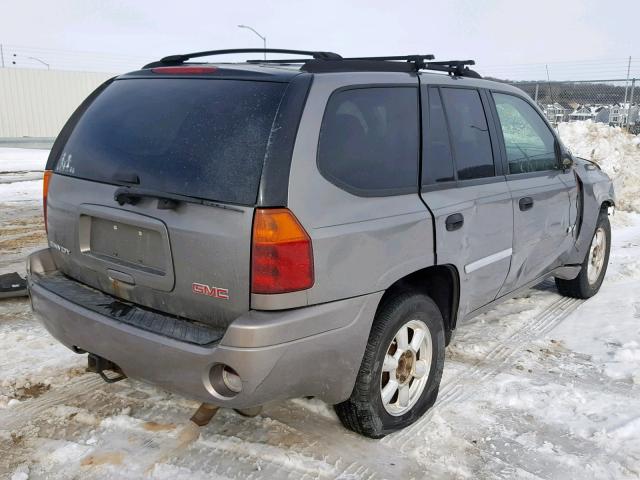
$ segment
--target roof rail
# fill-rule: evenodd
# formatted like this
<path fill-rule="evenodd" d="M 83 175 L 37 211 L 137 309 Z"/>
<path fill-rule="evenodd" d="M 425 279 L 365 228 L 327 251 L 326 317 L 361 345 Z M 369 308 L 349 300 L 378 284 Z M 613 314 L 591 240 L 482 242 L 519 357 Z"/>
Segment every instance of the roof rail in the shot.
<path fill-rule="evenodd" d="M 240 49 L 234 49 L 214 50 L 197 52 L 167 56 L 158 61 L 147 64 L 142 68 L 149 68 L 166 65 L 178 65 L 183 63 L 190 59 L 211 56 L 231 54 L 248 53 L 277 53 L 309 56 L 315 59 L 336 60 L 343 57 L 333 52 L 308 51 L 302 50 L 280 49 L 268 48 L 264 49 L 250 48 L 242 48 Z"/>
<path fill-rule="evenodd" d="M 312 58 L 301 58 L 258 60 L 247 60 L 246 62 L 252 64 L 302 64 L 301 70 L 314 73 L 333 72 L 366 71 L 395 72 L 415 72 L 423 70 L 441 71 L 453 76 L 483 78 L 476 72 L 467 67 L 476 63 L 472 60 L 431 61 L 435 58 L 433 54 L 421 54 L 401 56 L 351 57 L 344 58 L 338 54 L 331 52 L 297 50 L 285 49 L 270 49 L 243 48 L 241 49 L 213 50 L 164 57 L 159 61 L 148 64 L 142 68 L 151 68 L 166 65 L 179 65 L 190 59 L 211 56 L 241 53 L 278 53 L 307 56 Z"/>

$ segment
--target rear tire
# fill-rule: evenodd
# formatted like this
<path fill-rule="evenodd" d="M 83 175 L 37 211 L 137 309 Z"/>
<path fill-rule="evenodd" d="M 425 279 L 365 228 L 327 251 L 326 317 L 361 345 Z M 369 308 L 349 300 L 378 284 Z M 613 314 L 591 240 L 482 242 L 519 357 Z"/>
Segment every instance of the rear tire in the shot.
<path fill-rule="evenodd" d="M 362 435 L 372 438 L 379 438 L 412 424 L 434 404 L 437 396 L 444 364 L 445 336 L 442 316 L 436 304 L 427 296 L 411 292 L 406 292 L 387 299 L 376 314 L 362 362 L 351 397 L 333 408 L 345 427 Z"/>
<path fill-rule="evenodd" d="M 571 280 L 567 280 L 555 278 L 555 282 L 558 290 L 562 295 L 575 298 L 586 299 L 590 298 L 598 292 L 604 279 L 606 272 L 609 259 L 611 239 L 611 230 L 608 215 L 606 209 L 602 209 L 599 214 L 598 220 L 591 244 L 582 265 L 581 271 L 577 277 Z"/>

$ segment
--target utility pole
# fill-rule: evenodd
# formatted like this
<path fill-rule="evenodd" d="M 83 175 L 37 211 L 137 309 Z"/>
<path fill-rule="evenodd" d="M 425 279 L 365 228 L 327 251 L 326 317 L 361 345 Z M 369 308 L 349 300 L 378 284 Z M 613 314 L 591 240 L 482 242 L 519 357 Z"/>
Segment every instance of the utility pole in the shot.
<path fill-rule="evenodd" d="M 629 100 L 630 108 L 633 103 L 634 97 L 634 92 L 635 88 L 636 78 L 633 78 L 632 81 L 631 85 L 630 98 Z M 629 115 L 627 118 L 627 126 L 629 130 L 630 124 L 630 109 L 629 111 Z M 636 122 L 640 122 L 640 113 L 639 111 L 639 116 L 637 117 Z"/>
<path fill-rule="evenodd" d="M 629 55 L 627 73 L 625 84 L 625 93 L 623 107 L 623 111 L 627 110 L 626 111 L 626 122 L 625 122 L 628 126 L 629 122 L 630 108 L 630 104 L 628 109 L 627 106 L 627 98 L 628 86 L 630 74 L 631 61 L 632 57 L 630 56 Z"/>
<path fill-rule="evenodd" d="M 628 63 L 627 74 L 625 84 L 625 94 L 624 101 L 625 105 L 627 101 L 628 81 L 629 83 L 630 72 L 631 62 L 632 58 L 633 57 L 629 56 Z"/>
<path fill-rule="evenodd" d="M 551 101 L 551 105 L 555 103 L 553 96 L 552 87 L 551 88 L 550 77 L 549 72 L 548 65 L 545 65 L 547 76 L 548 84 L 549 88 L 549 92 Z"/>

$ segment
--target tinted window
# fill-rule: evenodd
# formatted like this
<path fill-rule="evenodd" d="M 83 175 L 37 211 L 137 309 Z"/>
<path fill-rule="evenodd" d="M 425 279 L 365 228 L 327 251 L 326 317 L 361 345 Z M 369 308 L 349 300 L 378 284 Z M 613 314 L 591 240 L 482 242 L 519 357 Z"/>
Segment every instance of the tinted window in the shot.
<path fill-rule="evenodd" d="M 480 97 L 479 92 L 471 89 L 451 88 L 442 88 L 442 93 L 453 144 L 454 156 L 459 180 L 469 179 L 493 176 L 495 172 L 493 157 L 487 122 Z"/>
<path fill-rule="evenodd" d="M 428 110 L 426 108 L 422 111 L 428 111 L 423 123 L 424 130 L 423 135 L 424 140 L 423 157 L 423 184 L 430 184 L 455 180 L 454 170 L 451 149 L 445 117 L 439 92 L 437 88 L 428 88 Z"/>
<path fill-rule="evenodd" d="M 240 204 L 255 204 L 267 144 L 273 122 L 285 85 L 276 83 L 222 80 L 183 79 L 135 79 L 116 81 L 102 92 L 88 108 L 74 129 L 56 165 L 56 172 L 92 180 L 116 184 L 121 183 L 120 179 L 137 175 L 142 188 Z"/>
<path fill-rule="evenodd" d="M 418 153 L 419 147 L 417 89 L 410 87 L 390 87 L 386 88 L 366 88 L 340 91 L 332 95 L 327 105 L 322 124 L 318 149 L 318 166 L 323 175 L 333 183 L 354 193 L 364 195 L 381 195 L 403 191 L 417 190 Z"/>
<path fill-rule="evenodd" d="M 555 148 L 555 139 L 548 127 L 534 108 L 525 101 L 515 96 L 511 95 L 494 93 L 493 95 L 502 129 L 509 166 L 509 173 L 520 173 L 551 170 L 557 168 L 557 162 Z"/>

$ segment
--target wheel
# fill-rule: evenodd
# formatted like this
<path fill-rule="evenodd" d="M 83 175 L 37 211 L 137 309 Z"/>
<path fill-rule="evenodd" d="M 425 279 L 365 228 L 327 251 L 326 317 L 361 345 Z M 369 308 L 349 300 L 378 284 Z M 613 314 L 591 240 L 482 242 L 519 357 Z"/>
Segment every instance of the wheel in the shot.
<path fill-rule="evenodd" d="M 582 264 L 581 270 L 578 276 L 571 280 L 567 280 L 555 278 L 555 282 L 559 292 L 565 296 L 584 299 L 590 298 L 598 292 L 605 276 L 609 258 L 610 250 L 611 230 L 608 215 L 606 210 L 601 210 L 599 216 L 594 235 L 588 252 Z"/>
<path fill-rule="evenodd" d="M 234 411 L 240 415 L 246 417 L 251 418 L 255 417 L 261 413 L 263 408 L 262 406 L 258 406 L 256 407 L 251 407 L 242 409 L 238 409 L 234 408 Z"/>
<path fill-rule="evenodd" d="M 334 407 L 338 416 L 345 427 L 370 438 L 379 438 L 410 425 L 420 417 L 435 403 L 444 366 L 445 336 L 442 316 L 436 304 L 427 296 L 410 292 L 405 292 L 390 298 L 382 305 L 375 317 L 361 366 L 350 398 Z"/>

